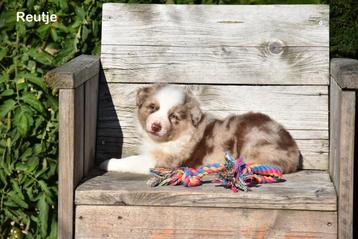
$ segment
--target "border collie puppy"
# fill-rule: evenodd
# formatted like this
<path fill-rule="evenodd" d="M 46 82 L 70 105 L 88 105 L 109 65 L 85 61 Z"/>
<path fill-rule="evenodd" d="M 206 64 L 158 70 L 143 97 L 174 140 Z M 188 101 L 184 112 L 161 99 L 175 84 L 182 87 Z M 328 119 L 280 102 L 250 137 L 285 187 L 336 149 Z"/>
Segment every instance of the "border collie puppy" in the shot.
<path fill-rule="evenodd" d="M 280 166 L 286 174 L 298 170 L 300 153 L 295 141 L 285 128 L 265 114 L 251 112 L 240 115 L 232 115 L 222 119 L 216 119 L 202 112 L 199 104 L 189 90 L 173 85 L 154 85 L 138 89 L 136 97 L 138 129 L 143 141 L 141 147 L 141 155 L 133 156 L 121 159 L 111 159 L 102 163 L 100 167 L 108 171 L 126 172 L 148 174 L 150 168 L 159 167 L 173 168 L 181 166 L 197 167 L 203 164 L 218 162 L 224 163 L 224 151 L 231 151 L 235 157 L 243 156 L 245 162 Z"/>

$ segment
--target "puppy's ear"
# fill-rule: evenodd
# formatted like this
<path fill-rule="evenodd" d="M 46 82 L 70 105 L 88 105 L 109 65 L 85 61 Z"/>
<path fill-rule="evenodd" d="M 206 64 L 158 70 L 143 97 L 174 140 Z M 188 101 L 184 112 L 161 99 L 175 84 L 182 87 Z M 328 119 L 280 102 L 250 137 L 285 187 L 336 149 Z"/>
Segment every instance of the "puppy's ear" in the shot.
<path fill-rule="evenodd" d="M 145 100 L 151 93 L 153 91 L 152 86 L 148 86 L 150 87 L 143 87 L 137 90 L 136 101 L 136 105 L 137 107 L 141 107 Z"/>
<path fill-rule="evenodd" d="M 203 114 L 201 110 L 199 102 L 194 98 L 192 96 L 188 95 L 187 97 L 187 101 L 190 108 L 190 114 L 193 126 L 195 127 L 199 126 L 198 125 L 201 121 L 203 117 Z"/>
<path fill-rule="evenodd" d="M 201 120 L 203 116 L 203 114 L 199 106 L 196 106 L 191 109 L 191 116 L 192 122 L 195 128 L 196 127 L 197 127 L 201 121 Z"/>

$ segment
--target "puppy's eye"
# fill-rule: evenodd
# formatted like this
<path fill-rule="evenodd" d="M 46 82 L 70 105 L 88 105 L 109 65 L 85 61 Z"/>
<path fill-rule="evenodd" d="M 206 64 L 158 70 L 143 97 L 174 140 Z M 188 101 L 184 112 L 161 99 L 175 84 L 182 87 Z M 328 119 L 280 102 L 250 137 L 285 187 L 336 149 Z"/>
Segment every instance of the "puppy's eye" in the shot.
<path fill-rule="evenodd" d="M 151 111 L 152 112 L 153 112 L 159 109 L 158 108 L 153 102 L 151 105 L 150 103 L 147 107 L 147 109 Z"/>
<path fill-rule="evenodd" d="M 172 113 L 169 115 L 169 119 L 172 120 L 174 120 L 179 121 L 180 119 L 179 118 L 176 114 Z"/>

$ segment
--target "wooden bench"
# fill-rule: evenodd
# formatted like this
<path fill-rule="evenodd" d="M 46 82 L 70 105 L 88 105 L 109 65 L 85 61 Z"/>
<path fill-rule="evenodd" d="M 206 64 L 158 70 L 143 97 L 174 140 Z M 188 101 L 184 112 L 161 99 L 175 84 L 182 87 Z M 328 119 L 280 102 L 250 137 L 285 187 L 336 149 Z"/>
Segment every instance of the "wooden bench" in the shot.
<path fill-rule="evenodd" d="M 59 238 L 179 238 L 338 238 L 348 238 L 352 237 L 354 133 L 358 63 L 351 60 L 334 60 L 329 75 L 329 8 L 325 5 L 263 5 L 259 6 L 205 5 L 147 5 L 103 4 L 103 10 L 101 58 L 83 55 L 48 73 L 46 79 L 51 86 L 59 89 L 60 108 L 59 203 Z M 137 136 L 133 115 L 135 111 L 135 92 L 140 87 L 154 82 L 167 82 L 188 86 L 198 95 L 204 110 L 220 117 L 233 113 L 256 111 L 267 113 L 286 127 L 297 141 L 303 156 L 301 172 L 285 175 L 287 182 L 256 187 L 249 192 L 233 193 L 229 190 L 208 184 L 193 188 L 175 187 L 150 188 L 145 184 L 147 176 L 100 172 L 95 165 L 105 159 L 136 154 L 140 141 Z"/>

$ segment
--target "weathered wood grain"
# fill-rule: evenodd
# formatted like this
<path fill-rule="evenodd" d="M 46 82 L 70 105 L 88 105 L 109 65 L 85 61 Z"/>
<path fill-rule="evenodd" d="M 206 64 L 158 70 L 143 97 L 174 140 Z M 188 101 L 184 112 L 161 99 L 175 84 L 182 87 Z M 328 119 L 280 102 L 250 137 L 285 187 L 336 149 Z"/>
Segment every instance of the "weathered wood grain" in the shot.
<path fill-rule="evenodd" d="M 340 166 L 341 163 L 340 158 L 341 126 L 342 126 L 341 121 L 341 108 L 342 94 L 342 90 L 335 80 L 331 77 L 330 88 L 330 137 L 329 172 L 337 192 L 339 195 Z"/>
<path fill-rule="evenodd" d="M 96 138 L 97 114 L 98 91 L 99 75 L 97 74 L 85 83 L 85 116 L 84 133 L 85 137 L 84 148 L 84 175 L 87 175 L 90 170 L 94 167 L 95 160 Z"/>
<path fill-rule="evenodd" d="M 282 238 L 337 238 L 337 225 L 336 212 L 303 211 L 287 210 L 269 210 L 214 208 L 165 207 L 111 206 L 76 206 L 76 238 L 153 238 L 206 238 L 268 238 L 273 239 Z"/>
<path fill-rule="evenodd" d="M 100 64 L 99 57 L 95 56 L 85 55 L 80 55 L 65 64 L 50 71 L 45 75 L 45 79 L 47 83 L 50 87 L 54 89 L 71 88 L 75 88 L 81 85 L 86 81 L 90 79 L 95 75 L 99 73 L 99 68 Z"/>
<path fill-rule="evenodd" d="M 319 48 L 317 47 L 284 47 L 280 54 L 273 54 L 268 50 L 269 46 L 261 47 L 238 47 L 224 46 L 211 48 L 199 47 L 194 48 L 186 47 L 167 47 L 139 46 L 135 47 L 112 45 L 111 46 L 103 45 L 101 59 L 106 77 L 108 82 L 126 82 L 135 83 L 150 82 L 193 83 L 232 84 L 322 84 L 327 85 L 329 76 L 328 68 L 329 64 L 329 53 L 326 47 Z"/>
<path fill-rule="evenodd" d="M 266 113 L 276 120 L 281 123 L 291 132 L 298 143 L 304 157 L 303 166 L 306 169 L 328 169 L 328 86 L 255 86 L 191 85 L 185 87 L 190 88 L 195 94 L 201 102 L 203 110 L 212 114 L 219 118 L 236 113 L 244 113 L 250 111 L 256 111 Z M 97 153 L 97 158 L 102 159 L 109 157 L 120 157 L 120 149 L 124 156 L 135 154 L 140 143 L 137 133 L 135 119 L 135 93 L 138 88 L 145 85 L 139 84 L 117 84 L 112 83 L 107 85 L 109 92 L 99 92 L 100 96 L 98 122 Z"/>
<path fill-rule="evenodd" d="M 358 60 L 353 59 L 341 58 L 335 58 L 331 60 L 331 75 L 342 89 L 358 89 Z"/>
<path fill-rule="evenodd" d="M 74 106 L 75 98 L 75 90 L 71 89 L 68 89 L 59 91 L 59 169 L 58 210 L 58 218 L 60 219 L 58 223 L 58 238 L 71 238 L 74 232 L 73 225 L 73 218 L 74 214 L 73 209 L 74 192 L 75 182 L 75 160 L 74 160 L 76 153 L 74 149 L 75 139 L 75 131 L 74 133 L 75 125 L 75 110 Z"/>
<path fill-rule="evenodd" d="M 339 201 L 338 208 L 338 223 L 339 227 L 338 238 L 343 239 L 353 238 L 353 209 L 354 211 L 353 202 L 354 178 L 354 152 L 355 136 L 356 94 L 354 91 L 342 91 L 341 108 L 341 117 L 340 140 L 339 148 L 340 156 L 337 160 L 339 160 L 339 192 L 338 197 Z"/>
<path fill-rule="evenodd" d="M 112 44 L 135 45 L 145 45 L 194 46 L 219 46 L 223 45 L 246 46 L 258 46 L 268 40 L 275 39 L 283 41 L 288 46 L 329 46 L 328 28 L 329 22 L 329 5 L 263 5 L 255 6 L 243 5 L 239 6 L 225 5 L 170 5 L 120 4 L 110 3 L 103 5 L 102 32 L 102 45 Z"/>
<path fill-rule="evenodd" d="M 214 114 L 218 117 L 223 117 L 231 113 L 241 113 L 251 111 L 257 111 L 270 114 L 270 116 L 283 124 L 290 129 L 324 130 L 328 130 L 328 87 L 324 86 L 252 86 L 212 85 L 177 85 L 182 87 L 189 88 L 196 96 L 200 102 L 203 111 Z M 135 109 L 135 99 L 137 90 L 146 85 L 140 84 L 108 84 L 109 92 L 107 93 L 100 92 L 100 117 L 106 116 L 106 112 L 115 109 L 120 121 L 124 122 L 120 125 L 127 126 L 129 120 L 123 120 L 127 117 L 133 119 L 133 113 Z M 106 118 L 109 120 L 117 120 L 114 118 Z"/>
<path fill-rule="evenodd" d="M 179 206 L 204 207 L 256 208 L 267 209 L 288 209 L 309 210 L 336 211 L 336 194 L 327 172 L 321 171 L 313 171 L 305 170 L 292 174 L 285 175 L 286 182 L 274 184 L 261 185 L 260 187 L 252 188 L 250 192 L 233 193 L 229 190 L 222 187 L 217 187 L 213 184 L 209 183 L 198 187 L 188 188 L 180 186 L 176 187 L 170 186 L 152 188 L 145 184 L 147 177 L 142 175 L 125 174 L 110 172 L 87 180 L 76 189 L 75 205 L 125 205 L 148 206 Z"/>
<path fill-rule="evenodd" d="M 74 175 L 74 187 L 81 181 L 84 175 L 84 169 L 85 153 L 84 149 L 85 141 L 85 131 L 84 127 L 85 123 L 85 86 L 81 85 L 74 90 L 75 94 L 75 98 L 74 105 L 71 106 L 74 108 L 74 130 L 73 128 L 74 134 L 74 147 L 73 149 L 75 153 L 74 162 L 74 167 L 73 171 Z"/>
<path fill-rule="evenodd" d="M 101 59 L 105 73 L 108 82 L 164 82 L 189 83 L 240 84 L 328 84 L 329 52 L 328 45 L 328 6 L 322 5 L 301 5 L 289 6 L 285 5 L 267 6 L 215 6 L 143 5 L 105 4 L 103 17 Z"/>
<path fill-rule="evenodd" d="M 82 179 L 84 175 L 84 168 L 86 168 L 85 159 L 85 150 L 87 150 L 86 137 L 88 134 L 89 129 L 85 127 L 87 121 L 86 116 L 85 101 L 86 87 L 84 83 L 99 74 L 99 57 L 81 55 L 62 66 L 50 71 L 46 75 L 46 82 L 53 88 L 60 88 L 59 93 L 59 178 L 58 207 L 58 238 L 72 238 L 74 233 L 73 221 L 74 217 L 74 189 Z M 94 94 L 89 102 L 97 101 L 97 98 Z M 92 144 L 95 148 L 94 138 L 92 138 Z M 92 121 L 96 121 L 95 117 Z"/>
<path fill-rule="evenodd" d="M 139 138 L 135 137 L 131 138 L 124 138 L 124 143 L 122 138 L 118 136 L 112 136 L 114 137 L 107 136 L 103 137 L 98 135 L 97 140 L 97 159 L 100 161 L 113 157 L 120 158 L 122 154 L 123 158 L 124 157 L 138 154 L 141 143 Z M 329 140 L 296 140 L 300 150 L 303 157 L 303 163 L 302 168 L 305 169 L 328 170 L 328 150 Z M 126 134 L 126 130 L 122 129 L 124 134 Z M 113 132 L 117 131 L 112 129 Z M 100 127 L 98 130 L 101 131 Z"/>

